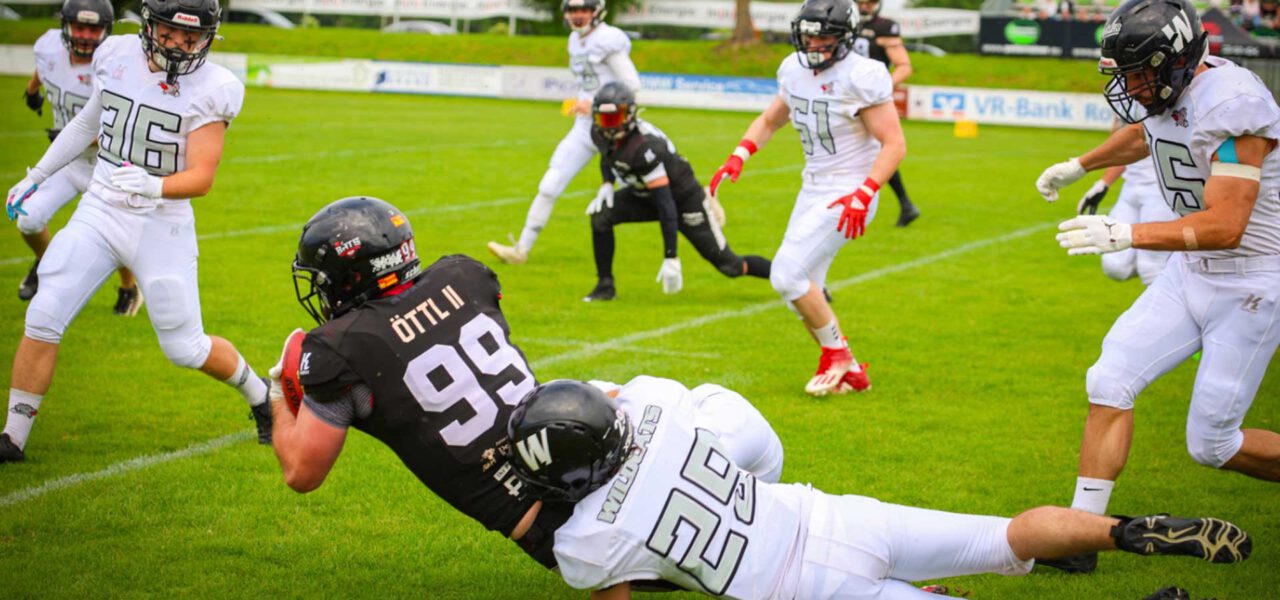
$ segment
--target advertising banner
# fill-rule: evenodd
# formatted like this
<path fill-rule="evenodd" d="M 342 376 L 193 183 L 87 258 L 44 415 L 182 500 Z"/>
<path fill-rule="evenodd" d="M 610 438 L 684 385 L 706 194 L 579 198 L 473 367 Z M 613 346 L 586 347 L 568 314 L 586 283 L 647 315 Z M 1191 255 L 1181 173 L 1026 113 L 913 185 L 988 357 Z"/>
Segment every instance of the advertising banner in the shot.
<path fill-rule="evenodd" d="M 1020 90 L 910 86 L 907 118 L 930 121 L 972 121 L 985 124 L 1100 130 L 1111 130 L 1113 111 L 1101 94 L 1040 92 Z"/>
<path fill-rule="evenodd" d="M 981 53 L 988 54 L 1085 58 L 1096 58 L 1100 56 L 1100 44 L 1103 21 L 1093 22 L 1021 19 L 1012 17 L 983 15 L 981 19 L 981 27 L 979 37 Z"/>

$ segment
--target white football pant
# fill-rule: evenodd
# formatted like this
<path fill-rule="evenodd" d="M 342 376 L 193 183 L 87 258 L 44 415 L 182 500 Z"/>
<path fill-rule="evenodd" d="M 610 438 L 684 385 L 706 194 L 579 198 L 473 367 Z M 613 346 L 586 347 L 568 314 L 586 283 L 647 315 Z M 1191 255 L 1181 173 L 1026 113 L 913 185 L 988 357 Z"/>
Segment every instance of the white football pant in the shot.
<path fill-rule="evenodd" d="M 518 245 L 520 249 L 527 252 L 534 244 L 540 232 L 548 222 L 557 199 L 576 175 L 596 156 L 597 152 L 591 138 L 592 121 L 590 117 L 580 115 L 575 118 L 574 125 L 557 146 L 550 160 L 548 169 L 539 183 L 538 193 L 530 206 Z"/>
<path fill-rule="evenodd" d="M 23 202 L 22 207 L 27 214 L 17 218 L 17 227 L 24 234 L 36 234 L 44 230 L 51 219 L 59 210 L 84 192 L 92 179 L 95 163 L 94 159 L 79 157 L 56 172 L 38 186 L 37 190 Z"/>
<path fill-rule="evenodd" d="M 821 287 L 825 285 L 828 270 L 837 253 L 849 241 L 843 232 L 836 230 L 843 207 L 827 208 L 832 202 L 855 191 L 866 176 L 846 173 L 814 174 L 805 171 L 803 185 L 792 211 L 783 240 L 773 259 L 770 278 L 772 286 L 786 302 L 791 303 L 808 292 L 811 281 Z M 869 230 L 878 208 L 878 195 L 873 199 L 866 223 Z"/>
<path fill-rule="evenodd" d="M 1178 216 L 1165 204 L 1162 193 L 1156 185 L 1143 186 L 1126 183 L 1122 187 L 1116 204 L 1108 214 L 1118 221 L 1131 224 L 1177 220 Z M 1172 252 L 1129 248 L 1122 251 L 1101 255 L 1103 273 L 1114 280 L 1123 281 L 1137 275 L 1145 285 L 1150 285 L 1163 270 Z"/>

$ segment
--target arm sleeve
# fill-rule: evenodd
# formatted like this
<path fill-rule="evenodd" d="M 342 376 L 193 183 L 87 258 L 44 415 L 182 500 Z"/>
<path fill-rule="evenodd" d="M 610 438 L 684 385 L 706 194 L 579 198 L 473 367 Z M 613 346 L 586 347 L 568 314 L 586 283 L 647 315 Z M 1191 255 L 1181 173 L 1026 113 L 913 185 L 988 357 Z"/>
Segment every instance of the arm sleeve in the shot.
<path fill-rule="evenodd" d="M 615 176 L 604 154 L 601 153 L 599 162 L 603 184 L 604 183 L 612 184 L 615 180 Z"/>
<path fill-rule="evenodd" d="M 676 204 L 669 185 L 650 189 L 651 196 L 657 208 L 663 241 L 664 253 L 664 258 L 677 258 L 677 235 L 678 229 Z"/>
<path fill-rule="evenodd" d="M 98 133 L 102 110 L 100 95 L 96 90 L 88 102 L 66 126 L 56 138 L 29 175 L 35 183 L 43 183 L 47 178 L 78 157 L 95 141 Z"/>
<path fill-rule="evenodd" d="M 368 417 L 372 410 L 373 393 L 371 389 L 362 382 L 348 387 L 335 395 L 325 391 L 319 392 L 323 399 L 313 397 L 310 393 L 304 396 L 304 402 L 311 411 L 321 420 L 330 425 L 340 428 L 347 428 L 358 418 Z"/>
<path fill-rule="evenodd" d="M 223 121 L 229 125 L 238 115 L 242 109 L 244 93 L 243 83 L 233 79 L 217 87 L 194 103 L 192 107 L 193 114 L 190 128 L 191 132 L 213 122 Z"/>
<path fill-rule="evenodd" d="M 626 86 L 638 96 L 641 88 L 641 81 L 636 67 L 626 52 L 615 52 L 605 57 L 605 62 L 618 78 L 619 82 Z"/>

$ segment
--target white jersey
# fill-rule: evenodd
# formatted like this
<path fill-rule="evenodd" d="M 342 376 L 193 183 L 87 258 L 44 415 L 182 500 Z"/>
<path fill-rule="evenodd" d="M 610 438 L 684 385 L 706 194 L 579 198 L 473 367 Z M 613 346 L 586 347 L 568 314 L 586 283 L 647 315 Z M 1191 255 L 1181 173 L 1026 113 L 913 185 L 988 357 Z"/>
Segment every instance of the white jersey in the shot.
<path fill-rule="evenodd" d="M 576 31 L 570 34 L 568 40 L 568 51 L 570 59 L 570 67 L 579 84 L 579 100 L 590 100 L 602 86 L 619 80 L 618 74 L 607 64 L 606 60 L 609 56 L 620 53 L 628 56 L 631 48 L 631 41 L 623 31 L 606 23 L 601 23 L 583 37 Z"/>
<path fill-rule="evenodd" d="M 555 532 L 554 551 L 562 578 L 577 589 L 602 589 L 624 581 L 666 580 L 691 590 L 735 598 L 791 597 L 796 589 L 811 493 L 808 486 L 765 484 L 732 462 L 722 441 L 708 429 L 697 428 L 699 420 L 691 392 L 676 381 L 640 376 L 623 386 L 616 400 L 631 420 L 638 450 L 611 481 L 576 504 L 573 516 Z"/>
<path fill-rule="evenodd" d="M 164 72 L 151 72 L 138 35 L 110 36 L 96 51 L 93 62 L 94 90 L 102 105 L 97 166 L 94 175 L 94 184 L 111 191 L 110 174 L 125 161 L 144 167 L 153 175 L 166 176 L 186 169 L 186 141 L 190 132 L 217 121 L 231 122 L 241 110 L 245 86 L 223 66 L 207 62 L 193 73 L 178 77 L 177 85 L 169 86 Z"/>
<path fill-rule="evenodd" d="M 93 92 L 93 73 L 91 64 L 72 64 L 70 53 L 62 41 L 61 29 L 50 29 L 39 38 L 33 48 L 37 74 L 46 91 L 47 103 L 52 107 L 53 129 L 60 130 L 86 105 Z M 84 152 L 83 158 L 92 160 L 98 150 L 91 147 Z"/>
<path fill-rule="evenodd" d="M 798 130 L 806 157 L 806 172 L 831 173 L 849 172 L 853 175 L 869 173 L 882 144 L 867 131 L 857 114 L 861 109 L 892 101 L 892 81 L 888 71 L 882 63 L 852 53 L 830 67 L 817 73 L 801 65 L 797 54 L 791 53 L 781 64 L 777 72 L 779 95 L 790 107 L 793 126 Z"/>
<path fill-rule="evenodd" d="M 1204 210 L 1204 186 L 1210 176 L 1211 158 L 1227 140 L 1244 135 L 1280 140 L 1280 110 L 1270 92 L 1255 74 L 1224 59 L 1209 56 L 1205 61 L 1211 68 L 1197 75 L 1175 103 L 1161 115 L 1143 120 L 1150 149 L 1164 198 L 1172 210 L 1183 216 Z M 1217 258 L 1263 255 L 1280 255 L 1280 152 L 1272 151 L 1263 161 L 1261 183 L 1256 203 L 1239 247 L 1235 249 L 1196 253 L 1196 257 Z"/>
<path fill-rule="evenodd" d="M 1157 180 L 1153 157 L 1148 157 L 1126 166 L 1123 176 L 1126 186 L 1140 186 L 1144 188 L 1157 185 Z"/>

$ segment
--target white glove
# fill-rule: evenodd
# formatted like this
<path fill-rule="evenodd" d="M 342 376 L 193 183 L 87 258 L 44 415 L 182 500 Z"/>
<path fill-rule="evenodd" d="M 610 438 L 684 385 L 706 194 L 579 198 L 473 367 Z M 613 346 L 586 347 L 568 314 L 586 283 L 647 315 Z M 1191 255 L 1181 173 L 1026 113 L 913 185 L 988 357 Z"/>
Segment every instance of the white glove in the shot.
<path fill-rule="evenodd" d="M 604 183 L 600 188 L 595 198 L 589 204 L 586 211 L 586 215 L 593 215 L 598 213 L 606 207 L 612 210 L 614 203 L 614 195 L 615 191 L 612 183 Z"/>
<path fill-rule="evenodd" d="M 679 258 L 664 259 L 656 280 L 661 283 L 665 294 L 674 294 L 679 292 L 682 288 L 683 283 L 682 278 L 682 268 Z"/>
<path fill-rule="evenodd" d="M 23 202 L 33 194 L 39 185 L 28 175 L 17 184 L 10 189 L 7 196 L 6 205 L 6 213 L 10 221 L 17 219 L 20 216 L 24 216 L 28 214 L 22 207 Z"/>
<path fill-rule="evenodd" d="M 141 167 L 125 163 L 125 165 L 115 170 L 111 175 L 111 185 L 126 193 L 138 195 L 153 199 L 161 199 L 163 191 L 163 178 L 153 176 Z"/>
<path fill-rule="evenodd" d="M 1081 179 L 1086 173 L 1077 158 L 1073 158 L 1068 161 L 1052 165 L 1041 174 L 1036 183 L 1036 188 L 1046 201 L 1053 202 L 1057 200 L 1059 190 Z"/>
<path fill-rule="evenodd" d="M 1061 223 L 1059 227 L 1061 232 L 1056 237 L 1062 247 L 1068 249 L 1068 255 L 1102 254 L 1123 250 L 1132 247 L 1132 228 L 1130 224 L 1117 221 L 1109 216 L 1082 215 Z"/>

